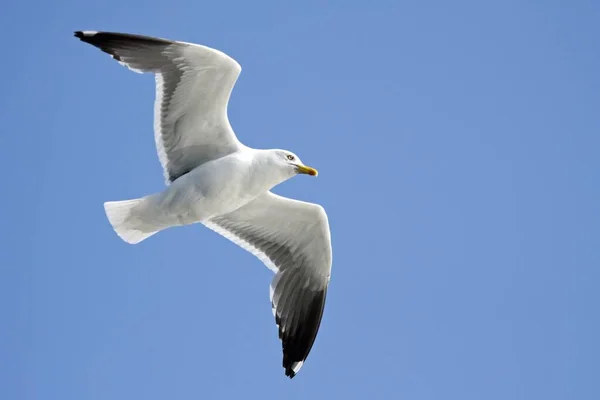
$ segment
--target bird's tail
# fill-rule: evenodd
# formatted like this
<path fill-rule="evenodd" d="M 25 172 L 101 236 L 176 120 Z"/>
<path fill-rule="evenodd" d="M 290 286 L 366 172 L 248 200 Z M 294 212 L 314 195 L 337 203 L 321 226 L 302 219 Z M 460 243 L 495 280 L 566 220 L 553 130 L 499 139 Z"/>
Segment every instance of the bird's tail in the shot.
<path fill-rule="evenodd" d="M 105 202 L 104 206 L 107 217 L 113 228 L 120 237 L 126 242 L 132 244 L 138 243 L 153 235 L 164 228 L 148 222 L 141 218 L 142 210 L 145 198 L 129 200 Z"/>

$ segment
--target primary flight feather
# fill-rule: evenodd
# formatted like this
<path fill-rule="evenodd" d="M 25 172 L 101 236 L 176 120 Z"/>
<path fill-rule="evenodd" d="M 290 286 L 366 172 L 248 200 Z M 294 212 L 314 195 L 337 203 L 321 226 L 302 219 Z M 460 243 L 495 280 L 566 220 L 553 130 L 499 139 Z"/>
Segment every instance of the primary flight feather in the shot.
<path fill-rule="evenodd" d="M 241 70 L 240 65 L 224 53 L 201 45 L 131 34 L 89 31 L 76 31 L 75 36 L 109 54 L 121 64 L 136 72 L 156 74 L 156 94 L 154 116 L 155 143 L 167 186 L 164 191 L 137 199 L 104 203 L 106 214 L 116 233 L 127 243 L 137 243 L 167 228 L 200 222 L 255 255 L 275 273 L 270 286 L 270 298 L 282 345 L 285 374 L 291 378 L 299 371 L 311 350 L 321 322 L 331 270 L 332 256 L 328 219 L 324 209 L 319 205 L 282 197 L 269 192 L 273 187 L 298 174 L 318 175 L 316 170 L 303 164 L 297 155 L 289 151 L 276 149 L 262 150 L 249 148 L 238 140 L 229 123 L 227 112 L 229 97 Z"/>

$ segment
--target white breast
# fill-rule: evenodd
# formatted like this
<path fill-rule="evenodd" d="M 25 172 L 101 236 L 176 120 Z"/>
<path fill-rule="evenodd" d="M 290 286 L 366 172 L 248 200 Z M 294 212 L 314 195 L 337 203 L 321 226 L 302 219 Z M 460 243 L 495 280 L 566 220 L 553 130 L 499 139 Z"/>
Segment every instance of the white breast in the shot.
<path fill-rule="evenodd" d="M 273 172 L 271 167 L 260 162 L 260 156 L 254 151 L 243 151 L 203 164 L 177 180 L 156 198 L 161 203 L 161 208 L 178 219 L 181 224 L 193 223 L 207 220 L 216 216 L 225 214 L 233 211 L 253 200 L 270 189 L 281 180 L 276 173 L 272 178 Z"/>

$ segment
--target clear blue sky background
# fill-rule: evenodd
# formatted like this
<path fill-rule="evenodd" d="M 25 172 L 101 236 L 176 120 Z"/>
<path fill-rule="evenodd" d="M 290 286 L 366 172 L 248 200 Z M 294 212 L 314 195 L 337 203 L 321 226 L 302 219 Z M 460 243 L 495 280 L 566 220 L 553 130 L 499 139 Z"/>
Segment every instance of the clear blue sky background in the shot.
<path fill-rule="evenodd" d="M 141 1 L 7 1 L 0 12 L 2 90 L 0 96 L 0 140 L 3 177 L 0 286 L 0 399 L 202 399 L 225 398 L 302 399 L 598 399 L 600 276 L 600 54 L 599 1 L 413 1 L 261 2 Z M 323 204 L 330 216 L 335 259 L 324 319 L 312 353 L 299 375 L 292 382 L 283 375 L 280 346 L 267 295 L 271 274 L 258 260 L 200 225 L 166 231 L 137 246 L 125 245 L 110 228 L 102 208 L 103 201 L 133 198 L 164 188 L 152 136 L 153 78 L 125 70 L 106 55 L 72 37 L 73 29 L 135 32 L 201 43 L 223 50 L 238 60 L 243 70 L 230 102 L 230 119 L 240 139 L 252 147 L 291 149 L 320 170 L 319 178 L 298 177 L 278 188 L 277 193 Z"/>

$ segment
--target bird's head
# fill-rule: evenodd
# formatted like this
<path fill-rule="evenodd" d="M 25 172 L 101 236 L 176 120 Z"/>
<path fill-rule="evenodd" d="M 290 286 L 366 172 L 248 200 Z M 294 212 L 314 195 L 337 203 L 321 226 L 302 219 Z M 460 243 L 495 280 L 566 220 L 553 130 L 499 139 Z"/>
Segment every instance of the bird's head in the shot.
<path fill-rule="evenodd" d="M 318 171 L 311 167 L 305 166 L 298 156 L 290 151 L 276 149 L 278 150 L 271 150 L 270 155 L 271 159 L 277 167 L 281 168 L 287 172 L 290 177 L 297 174 L 306 174 L 312 176 L 318 176 Z"/>

